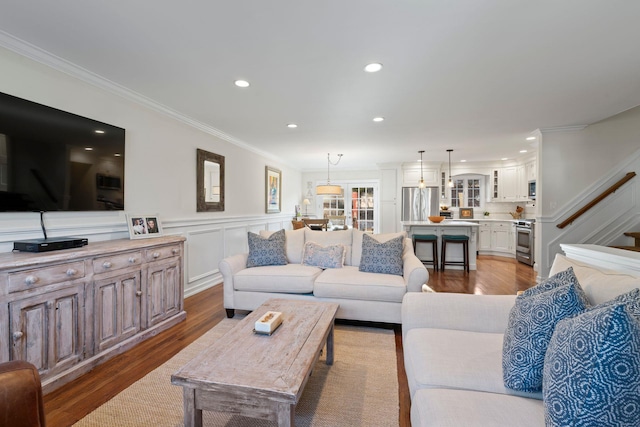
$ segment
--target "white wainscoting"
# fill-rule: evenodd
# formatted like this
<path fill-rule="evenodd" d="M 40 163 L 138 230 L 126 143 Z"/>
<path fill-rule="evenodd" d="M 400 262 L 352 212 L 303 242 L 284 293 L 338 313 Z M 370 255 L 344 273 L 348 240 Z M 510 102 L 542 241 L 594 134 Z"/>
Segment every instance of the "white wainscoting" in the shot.
<path fill-rule="evenodd" d="M 222 279 L 218 266 L 220 261 L 227 256 L 248 251 L 247 232 L 257 233 L 261 230 L 291 229 L 292 213 L 253 216 L 210 218 L 165 218 L 161 216 L 163 235 L 180 235 L 185 237 L 184 271 L 185 297 L 193 295 L 203 290 L 221 283 Z M 48 237 L 74 236 L 88 238 L 89 243 L 98 241 L 128 238 L 128 232 L 123 212 L 104 215 L 87 213 L 45 213 Z M 28 215 L 26 227 L 24 214 L 18 221 L 19 227 L 5 226 L 11 218 L 6 214 L 0 231 L 0 252 L 10 252 L 13 248 L 13 241 L 43 237 L 39 225 L 39 214 Z"/>

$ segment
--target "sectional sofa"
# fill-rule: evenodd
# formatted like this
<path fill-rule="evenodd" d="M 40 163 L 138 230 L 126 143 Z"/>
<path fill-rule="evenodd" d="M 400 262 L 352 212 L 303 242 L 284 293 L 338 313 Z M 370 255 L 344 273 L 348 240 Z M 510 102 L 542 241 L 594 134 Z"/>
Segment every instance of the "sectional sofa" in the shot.
<path fill-rule="evenodd" d="M 627 382 L 617 391 L 618 384 L 606 384 L 605 391 L 597 389 L 595 378 L 601 377 L 596 365 L 629 367 L 623 364 L 601 362 L 599 353 L 588 359 L 589 363 L 578 363 L 579 370 L 567 369 L 561 378 L 579 381 L 578 375 L 583 375 L 584 383 L 569 390 L 574 390 L 579 396 L 574 396 L 565 390 L 556 401 L 552 400 L 553 384 L 550 373 L 559 366 L 566 370 L 553 356 L 551 349 L 563 327 L 572 323 L 557 323 L 544 360 L 543 392 L 516 391 L 503 385 L 503 344 L 516 296 L 497 296 L 433 293 L 408 293 L 404 298 L 402 309 L 402 323 L 405 366 L 411 398 L 411 421 L 413 427 L 428 426 L 491 426 L 520 427 L 554 425 L 636 425 L 640 417 L 640 369 L 636 350 L 630 352 L 635 358 L 629 365 L 635 374 L 625 373 L 623 381 Z M 640 276 L 629 272 L 612 271 L 574 260 L 557 254 L 549 276 L 565 271 L 571 267 L 590 305 L 600 304 L 640 287 Z M 632 424 L 622 424 L 610 417 L 609 409 L 621 407 L 612 399 L 621 397 L 625 387 L 631 397 L 624 401 L 623 409 L 631 411 Z M 568 421 L 554 422 L 545 405 L 552 405 L 552 410 L 573 412 Z M 605 411 L 597 415 L 597 421 L 583 422 L 590 417 L 589 411 Z M 575 315 L 572 322 L 584 316 Z M 590 331 L 588 337 L 598 333 Z M 581 372 L 591 368 L 592 372 Z M 594 308 L 590 313 L 598 313 Z M 568 352 L 563 350 L 561 356 Z"/>
<path fill-rule="evenodd" d="M 401 274 L 389 274 L 360 271 L 365 234 L 360 230 L 320 231 L 304 228 L 285 231 L 287 265 L 269 265 L 247 268 L 249 253 L 237 254 L 223 259 L 219 264 L 224 284 L 224 306 L 229 317 L 233 316 L 235 310 L 253 310 L 270 298 L 306 299 L 338 303 L 340 307 L 336 318 L 389 323 L 400 323 L 402 299 L 407 292 L 421 292 L 422 285 L 428 282 L 428 271 L 414 253 L 411 242 L 404 232 L 372 235 L 367 235 L 382 243 L 402 237 Z M 303 264 L 305 243 L 314 242 L 318 247 L 343 246 L 344 250 L 340 268 L 322 268 Z M 269 238 L 274 232 L 260 231 L 261 238 Z"/>

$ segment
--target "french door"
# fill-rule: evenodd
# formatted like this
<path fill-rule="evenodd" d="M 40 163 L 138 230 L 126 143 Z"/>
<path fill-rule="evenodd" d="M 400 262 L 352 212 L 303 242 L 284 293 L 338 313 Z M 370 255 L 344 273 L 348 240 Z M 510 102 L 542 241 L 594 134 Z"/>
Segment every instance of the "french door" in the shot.
<path fill-rule="evenodd" d="M 379 186 L 377 182 L 366 181 L 368 182 L 332 182 L 336 185 L 340 185 L 343 189 L 343 194 L 334 196 L 318 196 L 318 205 L 321 209 L 322 217 L 327 218 L 333 216 L 345 216 L 345 223 L 354 228 L 370 233 L 378 233 L 380 225 L 379 216 Z"/>

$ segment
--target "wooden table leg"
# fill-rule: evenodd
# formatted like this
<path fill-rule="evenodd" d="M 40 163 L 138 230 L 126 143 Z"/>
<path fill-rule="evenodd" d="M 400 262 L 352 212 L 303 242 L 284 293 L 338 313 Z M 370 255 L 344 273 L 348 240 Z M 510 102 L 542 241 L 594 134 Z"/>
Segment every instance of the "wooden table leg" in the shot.
<path fill-rule="evenodd" d="M 277 421 L 279 427 L 295 427 L 295 405 L 289 404 L 279 404 L 277 410 Z"/>
<path fill-rule="evenodd" d="M 332 324 L 327 337 L 326 347 L 327 346 L 326 364 L 328 365 L 332 365 L 334 361 L 334 324 L 333 326 Z"/>
<path fill-rule="evenodd" d="M 183 388 L 184 410 L 184 427 L 202 427 L 202 410 L 200 410 L 195 407 L 195 389 L 185 387 Z"/>

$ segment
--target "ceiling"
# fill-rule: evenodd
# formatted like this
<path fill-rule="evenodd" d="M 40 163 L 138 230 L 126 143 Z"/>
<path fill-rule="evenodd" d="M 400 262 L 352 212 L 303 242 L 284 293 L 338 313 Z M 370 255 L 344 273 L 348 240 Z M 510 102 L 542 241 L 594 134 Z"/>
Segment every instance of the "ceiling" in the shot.
<path fill-rule="evenodd" d="M 0 31 L 40 48 L 221 132 L 230 140 L 251 146 L 303 171 L 326 168 L 326 153 L 344 153 L 340 168 L 375 168 L 379 163 L 416 161 L 423 149 L 425 161 L 446 162 L 448 149 L 454 149 L 452 160 L 487 161 L 523 156 L 518 151 L 532 148 L 525 138 L 537 129 L 591 124 L 640 104 L 640 2 L 629 0 L 537 0 L 327 0 L 316 2 L 296 0 L 173 1 L 169 0 L 37 1 L 3 2 Z M 372 61 L 384 64 L 380 73 L 364 73 L 363 67 Z M 234 86 L 235 79 L 245 79 L 252 85 L 243 89 Z M 375 116 L 385 117 L 383 122 L 373 123 Z M 297 123 L 298 129 L 288 129 L 287 123 Z"/>

